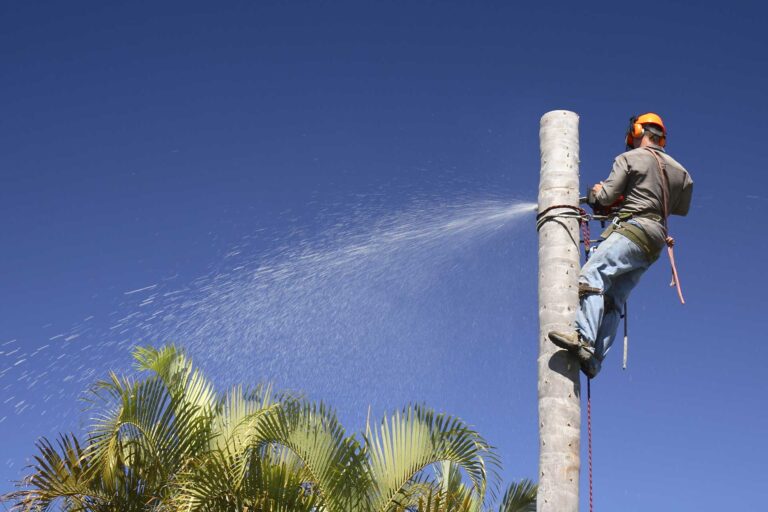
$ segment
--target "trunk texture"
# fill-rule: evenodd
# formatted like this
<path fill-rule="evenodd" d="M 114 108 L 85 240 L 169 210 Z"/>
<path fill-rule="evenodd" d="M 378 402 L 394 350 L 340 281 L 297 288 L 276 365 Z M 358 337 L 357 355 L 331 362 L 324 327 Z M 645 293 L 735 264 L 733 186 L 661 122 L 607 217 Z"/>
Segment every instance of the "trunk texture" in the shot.
<path fill-rule="evenodd" d="M 539 320 L 538 397 L 540 454 L 539 463 L 539 487 L 537 505 L 537 512 L 577 512 L 579 507 L 580 432 L 580 371 L 578 361 L 568 353 L 560 350 L 548 340 L 547 333 L 552 330 L 568 331 L 572 329 L 578 304 L 578 277 L 580 266 L 579 225 L 576 219 L 557 218 L 544 224 L 539 231 Z M 541 117 L 540 129 L 541 170 L 538 202 L 539 212 L 553 205 L 579 205 L 579 158 L 578 115 L 568 111 L 552 111 Z M 550 212 L 569 212 L 565 209 Z"/>

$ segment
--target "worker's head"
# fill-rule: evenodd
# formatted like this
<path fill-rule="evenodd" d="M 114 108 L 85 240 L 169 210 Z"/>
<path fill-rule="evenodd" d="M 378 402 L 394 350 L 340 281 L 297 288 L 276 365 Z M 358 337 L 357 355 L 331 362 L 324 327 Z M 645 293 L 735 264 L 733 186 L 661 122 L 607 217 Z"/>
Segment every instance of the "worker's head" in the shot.
<path fill-rule="evenodd" d="M 627 150 L 651 144 L 664 147 L 666 143 L 666 130 L 661 117 L 654 113 L 647 113 L 630 118 L 630 123 L 626 135 L 626 140 Z"/>

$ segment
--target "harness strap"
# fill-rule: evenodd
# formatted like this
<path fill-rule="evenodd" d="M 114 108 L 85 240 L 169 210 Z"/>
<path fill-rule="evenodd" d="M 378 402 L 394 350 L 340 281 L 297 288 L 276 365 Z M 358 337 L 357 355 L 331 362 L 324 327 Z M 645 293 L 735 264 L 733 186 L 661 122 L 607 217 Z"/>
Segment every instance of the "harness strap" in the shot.
<path fill-rule="evenodd" d="M 669 206 L 668 202 L 669 188 L 669 184 L 665 165 L 657 153 L 649 147 L 644 148 L 651 153 L 656 161 L 662 184 L 662 197 L 663 217 L 662 221 L 666 238 L 667 251 L 671 266 L 672 272 L 672 279 L 670 286 L 676 287 L 679 299 L 681 304 L 685 304 L 680 282 L 675 262 L 673 247 L 675 242 L 674 238 L 669 235 L 667 219 L 669 215 Z"/>
<path fill-rule="evenodd" d="M 649 262 L 653 262 L 659 257 L 660 249 L 657 249 L 649 238 L 646 232 L 640 227 L 630 223 L 616 220 L 601 234 L 601 238 L 606 239 L 613 233 L 618 233 L 629 239 L 641 248 Z"/>
<path fill-rule="evenodd" d="M 635 218 L 642 218 L 651 220 L 655 222 L 662 223 L 662 216 L 655 213 L 649 212 L 619 212 L 616 216 L 620 221 L 624 221 L 629 220 Z"/>

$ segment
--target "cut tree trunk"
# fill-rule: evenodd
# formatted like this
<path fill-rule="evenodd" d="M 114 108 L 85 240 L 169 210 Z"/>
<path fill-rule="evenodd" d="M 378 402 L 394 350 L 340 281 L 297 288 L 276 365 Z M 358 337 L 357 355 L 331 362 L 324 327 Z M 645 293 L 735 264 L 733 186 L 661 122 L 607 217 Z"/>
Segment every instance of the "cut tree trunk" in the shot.
<path fill-rule="evenodd" d="M 580 267 L 579 225 L 576 219 L 558 218 L 543 224 L 539 232 L 539 357 L 538 362 L 539 458 L 539 486 L 537 504 L 537 512 L 577 512 L 579 507 L 580 432 L 580 371 L 578 361 L 568 353 L 559 349 L 548 340 L 547 333 L 553 330 L 572 331 L 578 302 L 578 275 Z M 539 212 L 553 205 L 579 205 L 579 160 L 578 115 L 568 111 L 552 111 L 541 117 L 540 129 L 541 170 L 538 202 Z M 551 212 L 571 212 L 565 209 Z"/>

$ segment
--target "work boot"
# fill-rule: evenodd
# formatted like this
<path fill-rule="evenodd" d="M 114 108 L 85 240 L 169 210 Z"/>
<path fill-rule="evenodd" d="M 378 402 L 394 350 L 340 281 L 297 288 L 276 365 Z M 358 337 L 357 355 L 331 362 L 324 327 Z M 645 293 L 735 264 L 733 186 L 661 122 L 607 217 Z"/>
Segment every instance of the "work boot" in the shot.
<path fill-rule="evenodd" d="M 573 354 L 578 358 L 582 372 L 590 379 L 594 378 L 599 372 L 601 368 L 601 363 L 594 353 L 594 347 L 581 337 L 578 332 L 565 333 L 553 331 L 548 334 L 549 339 L 557 346 L 566 350 Z"/>
<path fill-rule="evenodd" d="M 580 361 L 588 361 L 594 354 L 594 348 L 576 332 L 565 333 L 552 331 L 548 335 L 549 339 L 556 345 L 572 353 L 578 357 Z"/>

